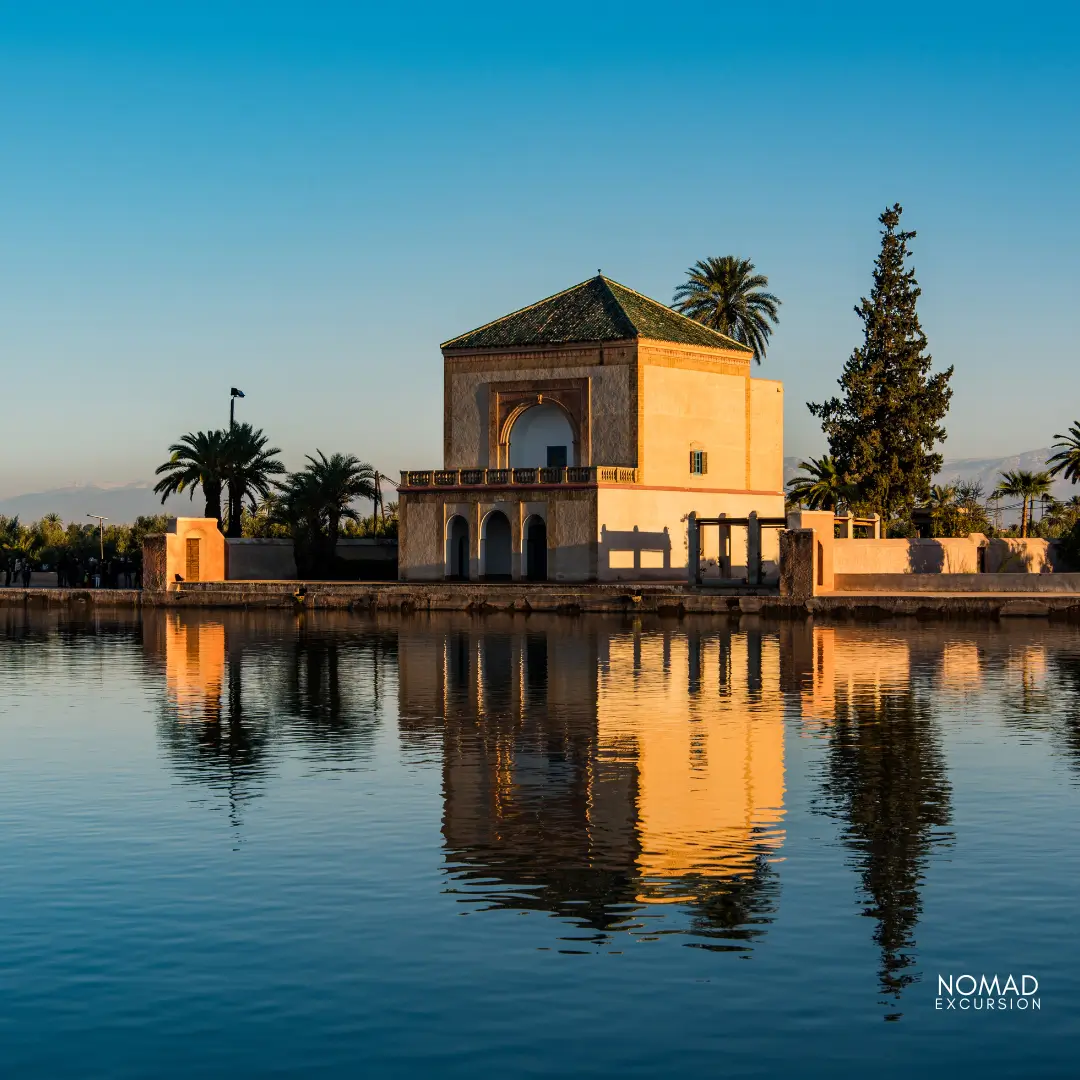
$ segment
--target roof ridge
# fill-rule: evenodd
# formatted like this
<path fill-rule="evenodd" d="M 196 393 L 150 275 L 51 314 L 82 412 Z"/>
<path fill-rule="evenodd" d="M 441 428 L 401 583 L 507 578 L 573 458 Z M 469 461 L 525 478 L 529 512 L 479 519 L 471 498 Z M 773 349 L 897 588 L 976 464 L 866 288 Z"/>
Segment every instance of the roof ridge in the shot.
<path fill-rule="evenodd" d="M 440 345 L 440 349 L 452 347 L 454 342 L 481 332 L 486 329 L 496 324 L 512 317 L 534 309 L 541 305 L 575 291 L 589 284 L 603 275 L 596 275 L 574 285 L 559 291 L 533 303 L 499 317 L 447 340 Z"/>
<path fill-rule="evenodd" d="M 753 349 L 730 336 L 722 333 L 646 295 L 628 286 L 602 275 L 598 275 L 609 288 L 612 284 L 660 309 L 666 314 L 670 314 L 693 324 L 697 328 L 703 329 L 730 344 L 740 351 L 752 353 Z"/>

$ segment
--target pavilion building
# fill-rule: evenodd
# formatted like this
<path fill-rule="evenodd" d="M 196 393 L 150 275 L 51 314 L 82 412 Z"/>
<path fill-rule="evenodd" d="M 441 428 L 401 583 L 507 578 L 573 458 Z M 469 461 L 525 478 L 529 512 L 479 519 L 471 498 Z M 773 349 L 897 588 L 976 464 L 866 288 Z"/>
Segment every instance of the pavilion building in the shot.
<path fill-rule="evenodd" d="M 782 383 L 751 377 L 751 349 L 603 276 L 599 276 L 444 343 L 444 468 L 401 473 L 399 575 L 405 581 L 462 580 L 606 581 L 629 580 L 687 580 L 688 516 L 783 517 Z M 707 550 L 702 554 L 721 575 L 735 572 L 740 555 Z"/>

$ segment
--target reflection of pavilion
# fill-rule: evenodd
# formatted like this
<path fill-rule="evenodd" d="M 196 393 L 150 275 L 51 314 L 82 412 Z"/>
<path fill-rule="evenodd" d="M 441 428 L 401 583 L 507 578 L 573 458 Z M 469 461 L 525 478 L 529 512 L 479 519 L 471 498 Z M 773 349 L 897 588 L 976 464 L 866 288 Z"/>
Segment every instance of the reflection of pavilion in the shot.
<path fill-rule="evenodd" d="M 773 637 L 764 642 L 759 634 L 700 635 L 629 635 L 611 639 L 609 656 L 600 678 L 598 723 L 601 756 L 633 758 L 637 771 L 637 829 L 641 850 L 638 866 L 648 892 L 664 887 L 663 881 L 691 876 L 732 877 L 756 872 L 759 861 L 781 846 L 784 789 L 783 708 L 779 687 L 779 642 Z"/>
<path fill-rule="evenodd" d="M 694 906 L 709 927 L 721 923 L 731 935 L 763 904 L 768 863 L 782 841 L 783 735 L 778 643 L 755 634 L 693 634 L 613 631 L 594 623 L 576 631 L 530 618 L 528 632 L 512 626 L 478 632 L 464 619 L 443 635 L 402 636 L 400 685 L 403 738 L 413 741 L 426 737 L 441 743 L 444 774 L 444 835 L 449 857 L 465 880 L 502 883 L 484 894 L 495 904 L 548 909 L 600 928 L 616 925 L 635 901 L 682 898 Z"/>

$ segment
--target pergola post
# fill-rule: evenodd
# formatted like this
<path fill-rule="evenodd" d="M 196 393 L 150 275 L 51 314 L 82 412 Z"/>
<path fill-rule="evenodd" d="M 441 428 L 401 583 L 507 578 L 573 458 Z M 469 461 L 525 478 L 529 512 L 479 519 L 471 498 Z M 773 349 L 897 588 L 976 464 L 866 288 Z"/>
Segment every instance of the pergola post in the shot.
<path fill-rule="evenodd" d="M 762 550 L 761 537 L 761 528 L 756 511 L 751 511 L 748 516 L 747 537 L 747 584 L 751 586 L 757 586 L 761 584 L 761 554 Z"/>
<path fill-rule="evenodd" d="M 692 511 L 688 514 L 687 523 L 688 551 L 687 576 L 688 584 L 692 587 L 697 587 L 700 583 L 700 539 L 696 513 Z"/>

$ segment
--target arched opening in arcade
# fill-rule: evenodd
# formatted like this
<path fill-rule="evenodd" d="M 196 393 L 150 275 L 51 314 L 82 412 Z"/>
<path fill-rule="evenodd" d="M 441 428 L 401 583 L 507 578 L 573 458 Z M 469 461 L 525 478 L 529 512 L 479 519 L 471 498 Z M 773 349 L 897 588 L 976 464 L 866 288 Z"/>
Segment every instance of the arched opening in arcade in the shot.
<path fill-rule="evenodd" d="M 525 578 L 530 581 L 546 581 L 548 576 L 547 559 L 547 534 L 546 521 L 538 515 L 532 515 L 526 520 L 524 528 L 525 548 Z"/>
<path fill-rule="evenodd" d="M 446 579 L 451 580 L 464 581 L 469 579 L 469 528 L 466 519 L 460 515 L 454 515 L 447 524 L 446 537 Z"/>
<path fill-rule="evenodd" d="M 485 517 L 481 532 L 481 560 L 480 575 L 485 581 L 510 581 L 512 573 L 512 540 L 510 523 L 505 514 L 498 510 L 493 510 Z"/>

